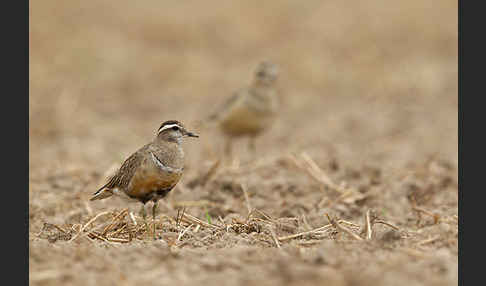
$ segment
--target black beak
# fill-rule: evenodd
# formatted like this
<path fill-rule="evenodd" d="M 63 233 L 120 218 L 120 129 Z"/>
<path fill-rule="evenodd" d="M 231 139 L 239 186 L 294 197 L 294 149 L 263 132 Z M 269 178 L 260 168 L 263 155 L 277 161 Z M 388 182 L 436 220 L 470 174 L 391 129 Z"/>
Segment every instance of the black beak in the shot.
<path fill-rule="evenodd" d="M 187 132 L 186 135 L 190 137 L 193 137 L 198 138 L 199 136 L 191 132 Z"/>

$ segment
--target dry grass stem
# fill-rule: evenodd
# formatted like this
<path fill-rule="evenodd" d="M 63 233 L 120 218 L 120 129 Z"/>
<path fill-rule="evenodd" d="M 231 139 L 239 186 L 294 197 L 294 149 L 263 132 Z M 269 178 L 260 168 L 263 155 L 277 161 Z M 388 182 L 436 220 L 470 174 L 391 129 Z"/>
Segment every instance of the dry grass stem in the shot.
<path fill-rule="evenodd" d="M 137 227 L 137 222 L 134 216 L 133 212 L 129 212 L 129 215 L 131 220 L 135 227 L 136 225 Z"/>
<path fill-rule="evenodd" d="M 253 208 L 252 213 L 255 212 L 259 213 L 261 215 L 266 219 L 273 222 L 274 221 L 273 218 L 272 219 L 269 215 L 258 209 L 254 209 Z"/>
<path fill-rule="evenodd" d="M 361 226 L 351 222 L 344 220 L 341 219 L 339 220 L 338 221 L 339 224 L 343 224 L 356 228 L 360 228 Z"/>
<path fill-rule="evenodd" d="M 348 234 L 353 238 L 356 240 L 364 240 L 356 234 L 351 231 L 345 227 L 340 225 L 338 221 L 336 219 L 332 218 L 327 214 L 326 215 L 331 225 L 337 230 Z"/>
<path fill-rule="evenodd" d="M 242 183 L 240 185 L 245 198 L 247 208 L 248 212 L 248 217 L 249 217 L 252 211 L 252 210 L 249 198 L 247 191 L 246 184 Z"/>
<path fill-rule="evenodd" d="M 434 224 L 437 224 L 440 220 L 441 216 L 439 214 L 433 213 L 430 212 L 426 210 L 416 206 L 417 205 L 413 205 L 412 208 L 415 211 L 419 214 L 423 213 L 424 214 L 429 216 L 433 218 L 434 222 Z M 419 218 L 420 220 L 420 215 Z"/>
<path fill-rule="evenodd" d="M 105 212 L 100 213 L 93 218 L 84 225 L 77 234 L 68 241 L 70 242 L 74 241 L 86 228 L 88 226 L 95 221 L 100 217 L 102 216 L 110 213 L 109 211 L 105 211 Z"/>
<path fill-rule="evenodd" d="M 200 184 L 200 185 L 204 187 L 209 180 L 214 177 L 214 176 L 219 168 L 221 161 L 221 159 L 218 159 L 211 167 L 208 171 L 202 178 Z"/>
<path fill-rule="evenodd" d="M 120 220 L 124 219 L 124 218 L 128 213 L 128 209 L 126 209 L 122 211 L 114 217 L 113 218 L 110 224 L 106 227 L 102 233 L 102 236 L 105 236 L 107 232 L 113 228 L 116 224 L 117 221 Z"/>
<path fill-rule="evenodd" d="M 220 221 L 222 225 L 226 225 L 226 223 L 225 223 L 223 218 L 220 216 L 218 216 L 218 220 Z"/>
<path fill-rule="evenodd" d="M 177 239 L 177 241 L 181 241 L 180 240 L 183 236 L 193 225 L 194 224 L 191 224 L 188 226 L 181 232 L 180 233 Z"/>
<path fill-rule="evenodd" d="M 128 224 L 122 224 L 124 225 L 117 230 L 107 236 L 109 239 L 113 237 L 114 237 L 120 233 L 125 230 Z"/>
<path fill-rule="evenodd" d="M 372 229 L 370 219 L 370 210 L 368 209 L 365 214 L 365 220 L 366 238 L 368 240 L 370 240 L 372 236 Z"/>
<path fill-rule="evenodd" d="M 57 225 L 53 224 L 48 224 L 51 225 L 63 233 L 67 234 L 66 233 L 68 232 L 64 230 L 64 229 Z"/>
<path fill-rule="evenodd" d="M 333 182 L 331 178 L 322 170 L 308 154 L 305 151 L 301 153 L 300 158 L 298 158 L 292 154 L 288 156 L 293 163 L 300 169 L 306 173 L 313 179 L 319 183 L 341 194 L 339 201 L 350 195 L 356 192 L 352 189 L 345 187 L 345 183 L 343 182 L 339 185 Z"/>
<path fill-rule="evenodd" d="M 396 226 L 388 222 L 381 220 L 374 220 L 373 222 L 374 224 L 377 223 L 383 224 L 388 226 L 392 228 L 397 231 L 399 231 L 399 228 Z"/>
<path fill-rule="evenodd" d="M 418 241 L 417 246 L 421 246 L 426 244 L 434 242 L 440 239 L 440 235 L 436 235 L 436 236 L 430 238 L 419 242 Z"/>
<path fill-rule="evenodd" d="M 334 183 L 328 175 L 318 166 L 306 152 L 302 152 L 301 155 L 302 159 L 307 163 L 308 167 L 306 169 L 311 176 L 312 177 L 319 182 L 324 184 L 330 188 L 340 193 L 344 193 L 346 191 L 342 187 Z"/>
<path fill-rule="evenodd" d="M 274 229 L 270 226 L 269 225 L 269 230 L 271 234 L 277 248 L 281 248 L 280 244 L 275 233 Z"/>
<path fill-rule="evenodd" d="M 89 203 L 85 201 L 84 204 L 86 210 L 89 216 L 91 216 L 93 213 L 92 209 Z"/>
<path fill-rule="evenodd" d="M 107 239 L 93 231 L 91 232 L 86 236 L 91 237 L 93 237 L 101 240 L 105 242 L 109 243 L 111 242 L 107 240 Z"/>
<path fill-rule="evenodd" d="M 306 235 L 311 234 L 329 229 L 329 228 L 333 226 L 330 224 L 323 226 L 312 230 L 299 233 L 282 237 L 279 237 L 278 240 L 281 241 L 289 240 L 295 238 Z"/>
<path fill-rule="evenodd" d="M 195 224 L 199 224 L 206 227 L 214 229 L 218 229 L 222 228 L 213 224 L 210 224 L 193 216 L 189 214 L 184 212 L 182 215 L 181 221 L 182 220 L 184 220 L 189 223 Z"/>
<path fill-rule="evenodd" d="M 349 189 L 350 190 L 345 190 L 342 192 L 340 194 L 336 199 L 332 200 L 328 200 L 324 205 L 324 206 L 329 208 L 333 206 L 333 205 L 338 203 L 351 196 L 355 194 L 355 192 L 354 191 Z"/>

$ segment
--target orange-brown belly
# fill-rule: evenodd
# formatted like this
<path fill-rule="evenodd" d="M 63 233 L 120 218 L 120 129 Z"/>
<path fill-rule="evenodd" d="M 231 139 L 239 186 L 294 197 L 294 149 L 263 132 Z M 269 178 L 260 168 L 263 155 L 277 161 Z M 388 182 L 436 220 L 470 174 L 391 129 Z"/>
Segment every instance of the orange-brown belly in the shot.
<path fill-rule="evenodd" d="M 231 111 L 231 112 L 227 117 L 222 120 L 221 125 L 221 129 L 227 134 L 233 136 L 243 136 L 245 135 L 256 136 L 266 128 L 269 127 L 272 122 L 273 118 L 272 114 L 263 114 L 255 112 L 244 106 L 241 106 Z"/>
<path fill-rule="evenodd" d="M 136 198 L 143 200 L 145 198 L 150 197 L 150 194 L 159 191 L 168 191 L 176 185 L 180 179 L 182 173 L 174 173 L 168 174 L 154 171 L 150 170 L 140 170 L 135 174 L 130 183 L 126 191 L 127 195 L 131 197 Z"/>

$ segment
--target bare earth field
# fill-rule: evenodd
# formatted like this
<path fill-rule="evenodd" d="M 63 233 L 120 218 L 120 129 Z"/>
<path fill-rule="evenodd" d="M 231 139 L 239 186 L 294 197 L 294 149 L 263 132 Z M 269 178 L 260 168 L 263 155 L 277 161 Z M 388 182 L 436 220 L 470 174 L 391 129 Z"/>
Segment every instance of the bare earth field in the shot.
<path fill-rule="evenodd" d="M 317 285 L 458 285 L 458 248 L 457 1 L 203 1 L 73 1 L 47 0 L 30 2 L 29 203 L 29 279 L 31 285 Z M 161 122 L 176 118 L 201 137 L 185 141 L 186 171 L 178 185 L 159 205 L 159 215 L 155 221 L 149 216 L 147 229 L 139 213 L 140 203 L 128 203 L 118 198 L 89 202 L 90 196 L 129 155 L 152 139 Z M 253 70 L 261 59 L 269 59 L 280 66 L 278 85 L 282 108 L 274 127 L 258 139 L 256 155 L 250 152 L 244 139 L 235 143 L 237 158 L 231 165 L 223 160 L 223 137 L 215 126 L 200 124 L 218 103 L 251 80 Z"/>

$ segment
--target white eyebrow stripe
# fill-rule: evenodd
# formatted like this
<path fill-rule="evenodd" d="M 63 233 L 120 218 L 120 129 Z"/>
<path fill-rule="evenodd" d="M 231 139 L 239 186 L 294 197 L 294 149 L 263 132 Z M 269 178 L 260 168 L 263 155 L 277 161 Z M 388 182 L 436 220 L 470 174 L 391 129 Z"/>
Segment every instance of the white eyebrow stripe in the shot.
<path fill-rule="evenodd" d="M 164 165 L 152 152 L 150 152 L 152 159 L 158 167 L 159 167 L 164 171 L 171 173 L 179 173 L 183 171 L 183 168 L 177 169 L 173 168 L 169 166 Z"/>
<path fill-rule="evenodd" d="M 159 133 L 164 130 L 169 129 L 176 126 L 180 128 L 181 127 L 177 124 L 169 124 L 171 125 L 167 125 L 163 126 L 160 130 L 159 128 L 158 134 Z"/>

